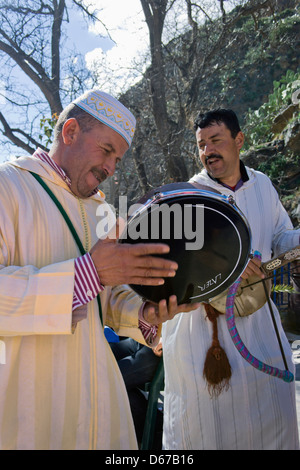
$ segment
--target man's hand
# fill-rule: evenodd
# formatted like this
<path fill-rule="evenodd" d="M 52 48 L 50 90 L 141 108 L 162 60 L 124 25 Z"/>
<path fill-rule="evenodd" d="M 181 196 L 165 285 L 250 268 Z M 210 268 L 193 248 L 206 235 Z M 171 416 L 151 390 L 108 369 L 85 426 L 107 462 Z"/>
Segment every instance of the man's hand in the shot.
<path fill-rule="evenodd" d="M 166 300 L 162 300 L 156 305 L 150 302 L 146 302 L 144 306 L 143 312 L 143 316 L 146 321 L 151 324 L 157 325 L 173 318 L 177 314 L 181 312 L 189 312 L 196 309 L 201 305 L 200 303 L 188 304 L 184 304 L 178 305 L 176 296 L 172 295 L 169 299 L 168 304 Z"/>
<path fill-rule="evenodd" d="M 265 276 L 261 270 L 260 268 L 261 264 L 261 260 L 255 257 L 249 261 L 247 266 L 241 276 L 242 279 L 246 279 L 250 276 L 252 275 L 256 275 L 260 278 L 264 280 Z"/>
<path fill-rule="evenodd" d="M 162 338 L 160 338 L 159 342 L 156 346 L 152 348 L 153 351 L 156 356 L 161 357 L 163 353 L 162 342 Z"/>
<path fill-rule="evenodd" d="M 155 255 L 167 254 L 170 250 L 169 246 L 164 244 L 119 244 L 116 239 L 109 236 L 103 240 L 99 240 L 90 250 L 90 254 L 95 266 L 102 284 L 106 286 L 113 286 L 123 284 L 135 284 L 156 286 L 165 283 L 163 278 L 170 277 L 174 277 L 178 268 L 177 263 L 160 257 L 152 256 Z"/>

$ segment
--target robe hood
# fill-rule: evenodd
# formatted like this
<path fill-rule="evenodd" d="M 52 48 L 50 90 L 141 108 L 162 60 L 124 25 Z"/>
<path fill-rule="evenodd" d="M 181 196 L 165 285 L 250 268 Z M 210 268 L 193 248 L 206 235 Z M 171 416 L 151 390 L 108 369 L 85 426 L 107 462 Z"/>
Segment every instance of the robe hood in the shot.
<path fill-rule="evenodd" d="M 215 189 L 216 189 L 223 194 L 227 195 L 233 192 L 231 189 L 226 187 L 222 185 L 216 180 L 210 177 L 206 169 L 203 169 L 201 172 L 193 176 L 189 181 L 191 183 L 195 182 L 203 184 Z M 249 179 L 243 183 L 243 185 L 237 191 L 241 191 L 253 185 L 257 179 L 257 175 L 261 174 L 264 178 L 264 174 L 247 167 L 245 169 Z"/>
<path fill-rule="evenodd" d="M 66 182 L 49 165 L 38 158 L 33 156 L 24 156 L 12 161 L 4 163 L 7 165 L 11 165 L 19 168 L 25 171 L 30 171 L 35 173 L 42 177 L 45 180 L 55 184 L 63 188 L 72 194 L 73 194 Z M 89 197 L 88 199 L 93 199 L 99 202 L 103 202 L 105 199 L 105 194 L 100 190 L 94 195 Z"/>

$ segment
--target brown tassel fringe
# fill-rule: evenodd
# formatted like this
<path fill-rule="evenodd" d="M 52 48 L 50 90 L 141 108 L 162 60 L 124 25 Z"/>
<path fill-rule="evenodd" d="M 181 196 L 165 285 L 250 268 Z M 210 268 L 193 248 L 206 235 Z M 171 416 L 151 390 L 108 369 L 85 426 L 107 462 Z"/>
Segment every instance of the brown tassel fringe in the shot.
<path fill-rule="evenodd" d="M 221 314 L 209 304 L 204 304 L 204 305 L 208 319 L 212 322 L 213 328 L 213 335 L 212 344 L 207 353 L 204 365 L 203 375 L 207 382 L 208 390 L 211 397 L 218 397 L 224 390 L 228 390 L 231 376 L 231 367 L 226 353 L 219 343 L 218 336 L 217 318 Z"/>

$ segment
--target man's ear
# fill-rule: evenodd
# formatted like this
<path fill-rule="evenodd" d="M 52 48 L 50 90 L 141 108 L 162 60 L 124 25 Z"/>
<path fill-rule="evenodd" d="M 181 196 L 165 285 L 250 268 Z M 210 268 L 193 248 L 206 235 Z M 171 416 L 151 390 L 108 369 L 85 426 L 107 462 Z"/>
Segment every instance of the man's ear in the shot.
<path fill-rule="evenodd" d="M 236 137 L 235 136 L 235 140 L 238 150 L 241 150 L 242 146 L 243 148 L 244 142 L 244 135 L 242 131 L 239 131 Z"/>
<path fill-rule="evenodd" d="M 75 141 L 79 133 L 80 128 L 79 127 L 78 121 L 74 118 L 69 118 L 64 124 L 62 130 L 62 138 L 65 145 L 72 145 Z"/>

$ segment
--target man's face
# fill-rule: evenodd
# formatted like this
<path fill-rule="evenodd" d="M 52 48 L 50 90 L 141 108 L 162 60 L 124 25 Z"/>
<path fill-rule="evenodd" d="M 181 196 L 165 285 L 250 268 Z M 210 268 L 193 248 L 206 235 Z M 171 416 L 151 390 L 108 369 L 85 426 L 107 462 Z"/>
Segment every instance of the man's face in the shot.
<path fill-rule="evenodd" d="M 196 137 L 199 154 L 200 159 L 203 165 L 211 176 L 220 180 L 221 181 L 230 185 L 233 179 L 239 178 L 240 172 L 239 157 L 239 153 L 244 141 L 244 136 L 240 131 L 235 138 L 233 138 L 230 131 L 224 123 L 218 124 L 217 123 L 202 129 L 198 128 L 196 132 Z"/>
<path fill-rule="evenodd" d="M 114 130 L 102 124 L 95 126 L 92 130 L 83 133 L 80 129 L 73 135 L 72 143 L 69 147 L 68 155 L 63 160 L 62 166 L 71 180 L 71 189 L 74 194 L 82 198 L 87 198 L 98 186 L 102 182 L 109 176 L 113 176 L 117 164 L 121 159 L 129 147 L 124 138 Z"/>

